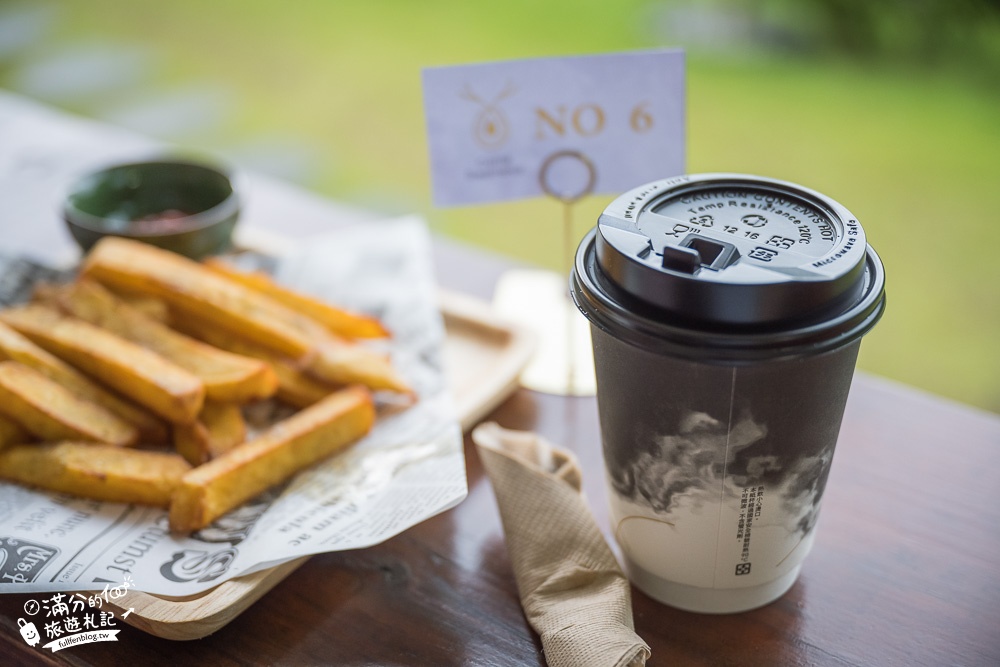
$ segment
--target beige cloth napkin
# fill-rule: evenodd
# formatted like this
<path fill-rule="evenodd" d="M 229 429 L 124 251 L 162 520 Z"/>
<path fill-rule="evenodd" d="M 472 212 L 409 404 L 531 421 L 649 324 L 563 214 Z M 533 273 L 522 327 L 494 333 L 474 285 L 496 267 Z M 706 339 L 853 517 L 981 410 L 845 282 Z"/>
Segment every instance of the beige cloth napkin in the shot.
<path fill-rule="evenodd" d="M 548 667 L 642 667 L 651 654 L 648 645 L 634 632 L 629 584 L 581 496 L 581 473 L 574 456 L 531 433 L 503 429 L 493 422 L 478 426 L 471 434 L 493 486 L 501 514 L 509 554 L 525 615 L 541 639 Z"/>

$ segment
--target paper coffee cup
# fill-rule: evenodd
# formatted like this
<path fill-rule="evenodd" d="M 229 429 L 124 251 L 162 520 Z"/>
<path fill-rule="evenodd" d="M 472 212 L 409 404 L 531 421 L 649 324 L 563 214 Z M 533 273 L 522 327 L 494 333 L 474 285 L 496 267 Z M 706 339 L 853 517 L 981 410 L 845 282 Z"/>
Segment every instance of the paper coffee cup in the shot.
<path fill-rule="evenodd" d="M 769 603 L 791 588 L 809 551 L 862 336 L 874 326 L 884 310 L 884 271 L 855 217 L 830 198 L 791 183 L 743 175 L 711 174 L 667 179 L 640 187 L 613 201 L 580 246 L 571 278 L 572 298 L 592 324 L 598 402 L 614 532 L 633 583 L 656 600 L 684 609 L 712 613 L 739 612 Z"/>

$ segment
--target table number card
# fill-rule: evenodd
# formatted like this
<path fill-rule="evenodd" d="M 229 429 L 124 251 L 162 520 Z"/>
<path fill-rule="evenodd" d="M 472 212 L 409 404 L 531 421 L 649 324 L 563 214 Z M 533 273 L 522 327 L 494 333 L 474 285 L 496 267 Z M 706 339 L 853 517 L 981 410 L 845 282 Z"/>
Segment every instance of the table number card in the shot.
<path fill-rule="evenodd" d="M 682 50 L 659 51 L 523 60 L 430 68 L 423 70 L 423 92 L 429 142 L 434 201 L 437 206 L 456 206 L 531 197 L 586 186 L 588 191 L 616 194 L 646 182 L 684 172 L 685 107 L 684 62 Z"/>

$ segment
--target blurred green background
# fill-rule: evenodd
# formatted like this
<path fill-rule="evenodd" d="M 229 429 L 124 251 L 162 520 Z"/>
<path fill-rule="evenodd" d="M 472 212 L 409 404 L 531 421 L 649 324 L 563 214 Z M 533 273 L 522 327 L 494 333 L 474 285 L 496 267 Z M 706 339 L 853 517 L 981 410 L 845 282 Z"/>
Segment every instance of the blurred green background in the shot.
<path fill-rule="evenodd" d="M 1000 413 L 1000 0 L 728 0 L 508 1 L 502 4 L 449 0 L 300 0 L 294 3 L 259 0 L 31 2 L 0 1 L 0 86 L 60 107 L 128 127 L 191 149 L 213 152 L 248 168 L 268 172 L 335 198 L 388 213 L 420 212 L 435 230 L 529 262 L 561 268 L 560 205 L 543 200 L 446 210 L 432 208 L 419 76 L 420 67 L 490 60 L 680 46 L 688 51 L 688 170 L 746 172 L 795 181 L 833 196 L 857 215 L 887 267 L 888 314 L 862 346 L 861 368 L 960 401 Z M 612 196 L 591 197 L 575 207 L 576 236 L 583 235 Z"/>

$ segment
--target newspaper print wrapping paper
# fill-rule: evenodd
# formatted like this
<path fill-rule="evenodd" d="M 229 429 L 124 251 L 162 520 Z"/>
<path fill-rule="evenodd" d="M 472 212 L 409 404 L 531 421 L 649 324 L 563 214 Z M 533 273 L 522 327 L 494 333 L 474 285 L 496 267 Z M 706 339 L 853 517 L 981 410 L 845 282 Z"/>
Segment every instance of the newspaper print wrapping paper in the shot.
<path fill-rule="evenodd" d="M 129 577 L 136 590 L 167 596 L 195 595 L 231 578 L 310 554 L 366 547 L 377 544 L 460 502 L 467 492 L 461 432 L 453 412 L 442 368 L 443 323 L 437 310 L 427 231 L 418 219 L 410 218 L 386 222 L 365 222 L 301 244 L 273 268 L 280 282 L 339 304 L 378 315 L 394 334 L 387 347 L 400 371 L 416 389 L 420 400 L 407 410 L 386 400 L 379 403 L 379 418 L 371 433 L 349 450 L 300 473 L 283 486 L 266 493 L 188 537 L 171 536 L 163 509 L 79 499 L 0 482 L 0 592 L 70 591 L 100 589 Z M 36 281 L 68 278 L 70 274 L 0 254 L 0 302 L 5 304 L 25 300 Z"/>

